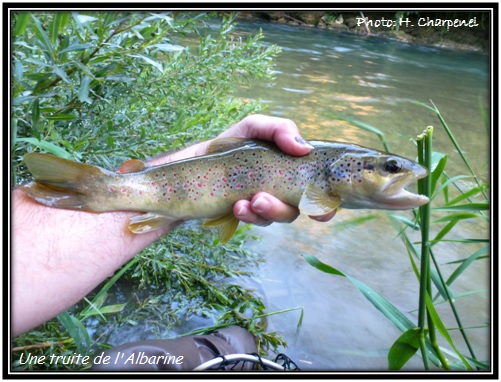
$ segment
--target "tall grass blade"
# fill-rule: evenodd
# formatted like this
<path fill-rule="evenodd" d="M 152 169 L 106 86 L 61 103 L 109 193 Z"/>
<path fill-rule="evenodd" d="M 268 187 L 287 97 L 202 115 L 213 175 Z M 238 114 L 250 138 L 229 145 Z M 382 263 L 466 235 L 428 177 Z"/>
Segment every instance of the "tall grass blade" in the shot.
<path fill-rule="evenodd" d="M 469 257 L 451 274 L 447 280 L 447 285 L 452 285 L 453 282 L 469 267 L 471 263 L 481 258 L 485 254 L 489 252 L 490 248 L 487 246 L 485 246 L 474 253 Z"/>
<path fill-rule="evenodd" d="M 480 182 L 472 168 L 466 157 L 464 153 L 461 149 L 452 132 L 445 121 L 440 112 L 434 103 L 430 100 L 431 104 L 433 105 L 434 111 L 438 117 L 441 123 L 449 137 L 449 138 L 458 152 L 462 159 L 465 164 L 478 185 L 480 186 Z M 484 196 L 487 200 L 487 194 L 483 193 Z"/>
<path fill-rule="evenodd" d="M 13 30 L 13 36 L 14 38 L 23 34 L 29 22 L 31 15 L 29 12 L 22 12 L 22 11 L 17 13 L 17 17 L 15 19 L 15 26 Z"/>
<path fill-rule="evenodd" d="M 72 155 L 62 148 L 50 142 L 46 141 L 40 141 L 39 139 L 32 137 L 27 137 L 25 138 L 17 138 L 17 142 L 26 142 L 34 145 L 50 153 L 65 159 L 73 159 Z"/>
<path fill-rule="evenodd" d="M 312 255 L 305 254 L 303 256 L 308 263 L 323 272 L 347 278 L 352 284 L 356 286 L 363 295 L 386 317 L 400 330 L 403 332 L 416 326 L 394 306 L 371 288 L 362 282 L 320 261 L 319 259 Z"/>
<path fill-rule="evenodd" d="M 455 345 L 446 328 L 439 316 L 429 295 L 427 294 L 426 298 L 426 302 L 428 313 L 432 320 L 435 326 L 443 337 L 444 337 L 468 370 L 472 370 L 471 366 L 460 352 Z"/>
<path fill-rule="evenodd" d="M 61 323 L 68 331 L 70 335 L 74 340 L 77 347 L 78 352 L 81 354 L 86 354 L 90 347 L 91 342 L 89 334 L 87 330 L 80 320 L 71 315 L 66 311 L 58 315 L 57 318 Z"/>
<path fill-rule="evenodd" d="M 384 133 L 378 129 L 368 124 L 355 120 L 347 118 L 342 118 L 334 116 L 332 118 L 336 120 L 344 121 L 349 123 L 355 127 L 359 128 L 377 135 L 379 138 L 386 152 L 391 152 L 389 145 L 385 138 Z"/>

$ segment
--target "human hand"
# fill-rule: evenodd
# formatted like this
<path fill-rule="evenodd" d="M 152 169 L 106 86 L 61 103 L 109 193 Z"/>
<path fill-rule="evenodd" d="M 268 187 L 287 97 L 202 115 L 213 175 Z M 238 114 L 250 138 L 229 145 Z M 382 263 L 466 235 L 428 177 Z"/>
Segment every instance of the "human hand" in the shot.
<path fill-rule="evenodd" d="M 239 137 L 254 138 L 263 140 L 274 141 L 281 150 L 290 155 L 300 156 L 308 154 L 312 148 L 300 135 L 296 124 L 292 121 L 287 119 L 262 115 L 252 115 L 245 118 L 218 136 L 218 138 L 229 137 Z M 250 200 L 240 200 L 234 205 L 233 212 L 238 219 L 246 223 L 262 226 L 266 226 L 274 222 L 292 222 L 299 216 L 299 212 L 298 208 L 284 203 L 270 194 L 263 192 L 259 192 Z M 326 215 L 311 217 L 316 220 L 324 222 L 329 220 L 334 217 L 336 210 Z"/>

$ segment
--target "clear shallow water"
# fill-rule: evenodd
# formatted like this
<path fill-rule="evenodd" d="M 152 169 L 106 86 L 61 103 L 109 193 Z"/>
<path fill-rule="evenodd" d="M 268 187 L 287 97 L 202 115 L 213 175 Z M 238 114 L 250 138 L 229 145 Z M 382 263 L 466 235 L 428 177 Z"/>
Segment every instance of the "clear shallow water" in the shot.
<path fill-rule="evenodd" d="M 293 119 L 305 138 L 340 140 L 383 149 L 376 135 L 363 131 L 335 118 L 348 118 L 369 124 L 383 132 L 393 152 L 411 158 L 415 157 L 416 149 L 411 141 L 429 125 L 435 126 L 434 150 L 449 154 L 447 172 L 452 175 L 465 174 L 466 170 L 435 114 L 414 102 L 430 103 L 430 98 L 436 104 L 477 173 L 489 179 L 489 131 L 481 115 L 481 108 L 488 110 L 488 57 L 477 53 L 463 52 L 411 45 L 395 41 L 355 36 L 305 28 L 248 23 L 239 25 L 240 34 L 253 33 L 262 27 L 267 42 L 279 45 L 283 52 L 276 62 L 276 80 L 271 83 L 254 84 L 240 90 L 239 95 L 252 99 L 260 98 L 268 104 L 267 114 Z M 383 212 L 343 210 L 329 223 L 319 223 L 302 216 L 292 224 L 252 229 L 263 239 L 249 245 L 268 260 L 256 273 L 256 281 L 260 283 L 270 310 L 274 311 L 301 306 L 305 309 L 303 325 L 297 330 L 299 311 L 276 315 L 270 318 L 270 330 L 281 332 L 290 345 L 283 351 L 305 369 L 340 370 L 386 370 L 388 350 L 401 333 L 346 279 L 322 273 L 308 264 L 301 255 L 313 254 L 321 260 L 362 281 L 386 298 L 413 321 L 417 323 L 418 284 L 403 244 L 396 234 L 388 217 Z M 490 323 L 489 296 L 489 261 L 482 260 L 473 265 L 454 283 L 455 294 L 472 291 L 481 291 L 456 300 L 464 326 L 481 326 Z M 435 250 L 442 271 L 447 278 L 457 266 L 444 264 L 468 256 L 480 247 L 454 243 L 436 245 Z M 489 328 L 469 329 L 468 334 L 479 359 L 487 359 L 489 355 Z M 450 233 L 450 238 L 488 238 L 488 225 L 467 223 Z M 342 228 L 342 222 L 369 214 L 376 213 L 379 217 L 362 225 Z M 437 307 L 447 327 L 457 327 L 445 304 Z M 406 369 L 422 369 L 422 363 L 418 356 L 407 364 Z M 450 331 L 460 350 L 467 350 L 456 331 Z M 409 211 L 396 213 L 411 218 Z"/>

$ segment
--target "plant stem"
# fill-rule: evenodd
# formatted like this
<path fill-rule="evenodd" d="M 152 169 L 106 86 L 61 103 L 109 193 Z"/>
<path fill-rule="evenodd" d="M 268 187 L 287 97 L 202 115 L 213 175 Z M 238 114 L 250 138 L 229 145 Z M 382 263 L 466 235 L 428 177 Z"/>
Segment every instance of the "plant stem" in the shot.
<path fill-rule="evenodd" d="M 429 203 L 420 207 L 421 231 L 422 235 L 421 256 L 420 286 L 419 297 L 418 322 L 420 345 L 425 370 L 429 370 L 429 360 L 426 345 L 426 296 L 428 287 L 429 271 L 429 225 L 430 221 L 429 217 L 430 211 Z M 417 137 L 418 157 L 418 161 L 421 165 L 425 165 L 425 144 L 424 140 L 426 132 Z M 427 177 L 418 181 L 418 193 L 424 195 L 430 195 L 430 174 Z"/>
<path fill-rule="evenodd" d="M 426 297 L 432 295 L 432 286 L 430 268 L 430 256 L 431 244 L 429 240 L 430 222 L 430 216 L 431 208 L 430 203 L 420 207 L 421 229 L 422 238 L 421 243 L 421 262 L 418 325 L 420 329 L 420 342 L 421 350 L 426 369 L 428 369 L 428 356 L 426 352 L 425 341 L 426 332 L 425 327 L 427 320 L 430 343 L 441 363 L 443 368 L 450 369 L 449 363 L 439 348 L 435 327 L 431 315 L 427 312 L 426 303 Z M 432 167 L 432 145 L 433 127 L 429 126 L 417 139 L 418 149 L 418 162 L 429 169 Z M 431 186 L 431 175 L 425 178 L 420 180 L 418 184 L 419 192 L 424 195 L 430 197 L 432 193 Z"/>

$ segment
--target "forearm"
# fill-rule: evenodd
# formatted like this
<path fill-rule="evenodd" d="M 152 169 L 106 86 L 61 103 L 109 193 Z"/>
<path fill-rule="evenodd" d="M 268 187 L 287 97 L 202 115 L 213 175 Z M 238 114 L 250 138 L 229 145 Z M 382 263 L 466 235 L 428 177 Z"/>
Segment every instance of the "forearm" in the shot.
<path fill-rule="evenodd" d="M 79 301 L 118 269 L 142 250 L 175 227 L 179 222 L 149 233 L 138 235 L 131 233 L 128 229 L 129 218 L 138 212 L 125 212 L 93 213 L 81 211 L 51 208 L 38 203 L 27 196 L 20 190 L 13 190 L 12 195 L 12 205 L 14 213 L 12 217 L 12 287 L 14 291 L 12 301 L 12 334 L 16 335 L 47 321 Z M 203 142 L 172 154 L 167 154 L 147 162 L 152 165 L 157 165 L 206 153 L 208 142 Z"/>

